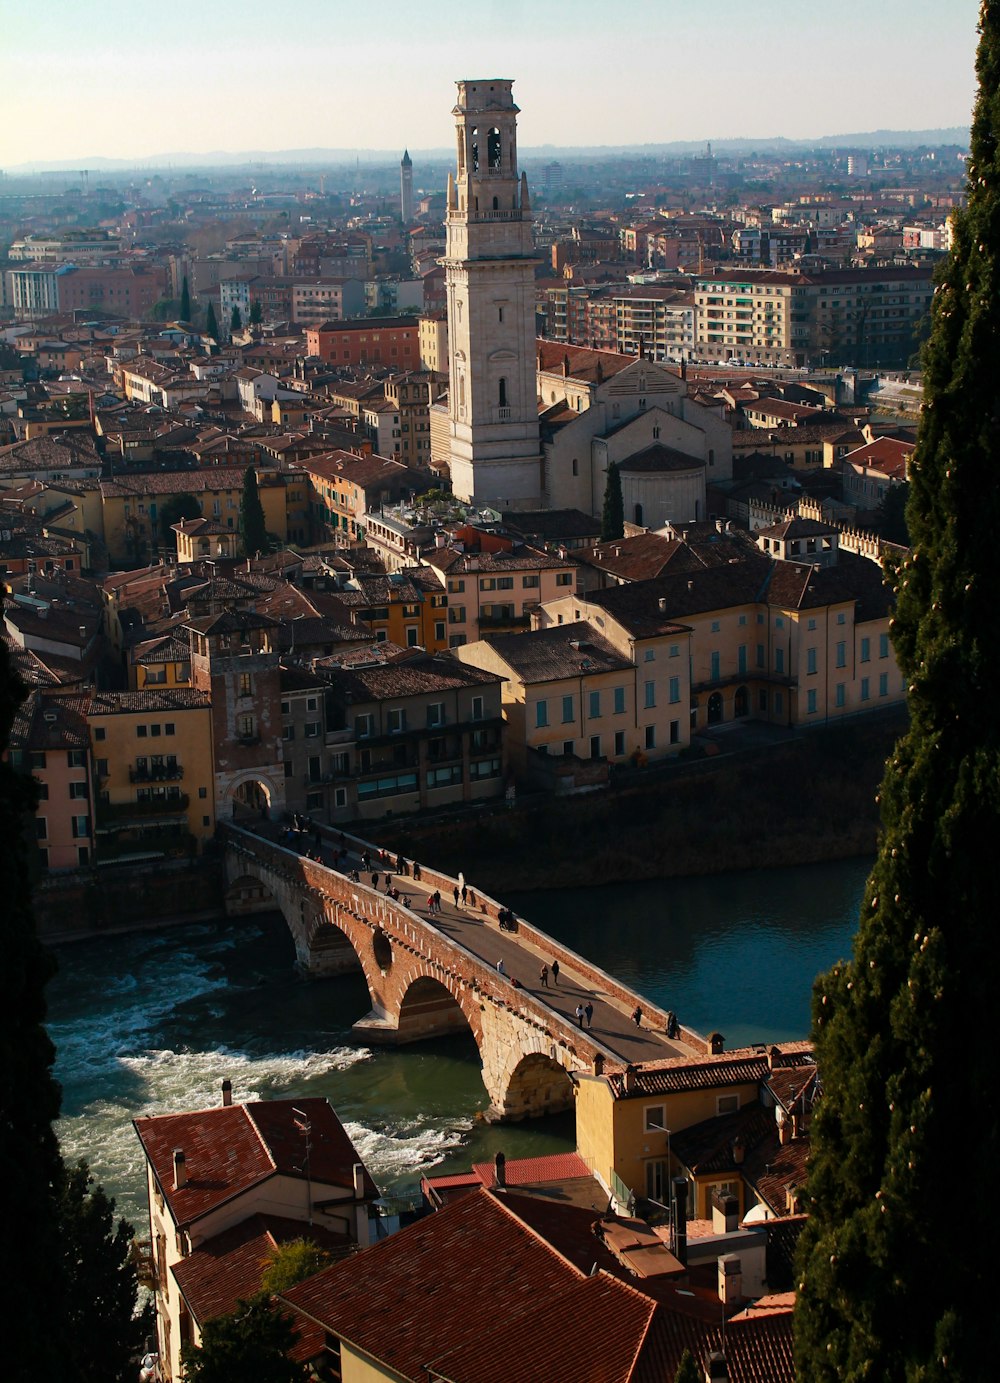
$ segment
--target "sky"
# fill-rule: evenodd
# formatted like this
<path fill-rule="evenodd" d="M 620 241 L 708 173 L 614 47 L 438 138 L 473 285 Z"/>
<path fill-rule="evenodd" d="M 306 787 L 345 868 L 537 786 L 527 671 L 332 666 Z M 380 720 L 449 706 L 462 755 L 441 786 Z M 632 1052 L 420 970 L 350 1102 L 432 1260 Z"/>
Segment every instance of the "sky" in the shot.
<path fill-rule="evenodd" d="M 521 148 L 635 144 L 780 135 L 799 138 L 882 129 L 920 129 L 967 125 L 974 98 L 977 0 L 841 0 L 819 7 L 788 0 L 760 4 L 682 0 L 455 0 L 297 0 L 288 6 L 265 0 L 0 0 L 0 169 L 52 160 L 79 169 L 92 157 L 142 159 L 161 154 L 336 148 L 360 152 L 451 148 L 456 78 L 514 77 Z"/>

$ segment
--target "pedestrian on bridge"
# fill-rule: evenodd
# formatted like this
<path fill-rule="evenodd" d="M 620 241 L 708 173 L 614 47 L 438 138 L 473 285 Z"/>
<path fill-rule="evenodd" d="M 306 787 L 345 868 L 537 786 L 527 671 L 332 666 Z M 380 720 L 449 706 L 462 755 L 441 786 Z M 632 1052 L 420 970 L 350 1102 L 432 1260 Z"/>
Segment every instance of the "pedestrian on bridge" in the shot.
<path fill-rule="evenodd" d="M 578 1024 L 581 1030 L 584 1028 L 585 1009 L 582 1005 L 578 1004 L 575 1011 Z"/>
<path fill-rule="evenodd" d="M 589 999 L 584 1008 L 588 1029 L 592 1029 L 592 1024 L 594 1008 L 593 1004 Z"/>
<path fill-rule="evenodd" d="M 558 960 L 554 959 L 551 966 L 551 972 L 554 986 L 558 984 L 558 979 L 560 968 Z"/>
<path fill-rule="evenodd" d="M 377 872 L 373 872 L 371 876 L 371 883 L 373 889 L 377 889 L 379 880 L 379 875 Z"/>
<path fill-rule="evenodd" d="M 502 957 L 497 961 L 497 965 L 496 967 L 498 975 L 503 976 L 506 974 L 503 958 Z"/>
<path fill-rule="evenodd" d="M 442 908 L 442 904 L 441 895 L 439 890 L 435 890 L 433 897 L 434 908 L 435 912 L 440 913 Z"/>
<path fill-rule="evenodd" d="M 543 963 L 541 967 L 540 976 L 541 986 L 547 988 L 548 986 L 548 981 L 549 969 L 547 964 Z"/>
<path fill-rule="evenodd" d="M 641 1006 L 637 1005 L 632 1015 L 632 1018 L 637 1028 L 641 1028 L 642 1020 L 642 1011 Z"/>
<path fill-rule="evenodd" d="M 461 889 L 461 897 L 462 905 L 465 906 L 467 902 L 468 892 L 467 886 L 463 885 Z"/>
<path fill-rule="evenodd" d="M 456 884 L 453 889 L 454 903 L 455 908 L 457 909 L 459 904 L 460 894 L 460 890 L 458 885 Z"/>

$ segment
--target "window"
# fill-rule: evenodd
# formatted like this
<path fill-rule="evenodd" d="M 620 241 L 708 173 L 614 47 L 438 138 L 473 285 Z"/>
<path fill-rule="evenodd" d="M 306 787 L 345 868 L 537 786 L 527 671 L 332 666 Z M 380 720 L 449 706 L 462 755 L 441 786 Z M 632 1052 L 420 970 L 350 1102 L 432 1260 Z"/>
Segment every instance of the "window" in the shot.
<path fill-rule="evenodd" d="M 870 697 L 870 679 L 867 677 L 862 677 L 860 684 L 860 700 L 867 701 Z"/>
<path fill-rule="evenodd" d="M 589 693 L 588 711 L 590 719 L 600 718 L 602 713 L 601 708 L 601 696 L 600 691 L 593 691 Z"/>
<path fill-rule="evenodd" d="M 387 729 L 390 734 L 401 733 L 406 729 L 406 713 L 404 708 L 393 708 L 388 710 L 386 719 Z"/>
<path fill-rule="evenodd" d="M 817 651 L 815 647 L 811 647 L 807 649 L 807 673 L 814 676 L 817 672 Z"/>
<path fill-rule="evenodd" d="M 837 613 L 837 625 L 844 625 L 846 621 L 846 613 L 842 611 Z"/>
<path fill-rule="evenodd" d="M 721 676 L 721 661 L 719 652 L 713 651 L 710 656 L 710 676 L 712 681 L 719 680 Z"/>
<path fill-rule="evenodd" d="M 622 731 L 616 731 L 614 738 L 614 751 L 616 758 L 625 754 L 625 733 Z"/>
<path fill-rule="evenodd" d="M 784 650 L 778 647 L 775 651 L 775 670 L 777 674 L 784 674 Z"/>
<path fill-rule="evenodd" d="M 73 782 L 69 784 L 69 797 L 72 799 L 86 799 L 88 795 L 88 790 L 86 782 Z"/>
<path fill-rule="evenodd" d="M 669 727 L 669 743 L 673 745 L 680 743 L 680 722 L 677 720 L 671 720 Z"/>
<path fill-rule="evenodd" d="M 719 620 L 712 620 L 711 623 L 711 632 L 715 633 L 720 632 L 721 624 Z"/>
<path fill-rule="evenodd" d="M 765 646 L 759 642 L 756 646 L 756 667 L 763 669 L 765 666 Z"/>
<path fill-rule="evenodd" d="M 839 641 L 836 645 L 836 668 L 842 668 L 846 667 L 846 641 Z"/>
<path fill-rule="evenodd" d="M 656 748 L 655 731 L 655 726 L 651 725 L 645 727 L 644 732 L 644 746 L 646 750 L 652 750 Z"/>
<path fill-rule="evenodd" d="M 282 737 L 283 741 L 288 742 L 294 741 L 296 737 L 296 733 L 294 724 L 283 726 Z"/>
<path fill-rule="evenodd" d="M 784 629 L 784 618 L 781 616 L 777 616 L 775 619 L 775 627 L 778 629 Z"/>
<path fill-rule="evenodd" d="M 879 658 L 887 658 L 889 654 L 889 638 L 888 634 L 884 633 L 879 635 Z"/>
<path fill-rule="evenodd" d="M 319 722 L 307 722 L 305 725 L 305 737 L 317 737 L 320 733 L 321 727 Z"/>
<path fill-rule="evenodd" d="M 624 714 L 626 707 L 626 695 L 624 687 L 618 687 L 613 690 L 614 706 L 614 713 L 617 715 Z"/>
<path fill-rule="evenodd" d="M 656 706 L 655 693 L 655 682 L 647 680 L 644 684 L 644 708 L 652 708 Z"/>
<path fill-rule="evenodd" d="M 252 695 L 252 676 L 248 673 L 241 673 L 239 676 L 239 695 L 242 697 Z"/>
<path fill-rule="evenodd" d="M 158 723 L 153 723 L 150 727 L 150 733 L 151 737 L 160 737 L 161 733 L 161 725 Z"/>
<path fill-rule="evenodd" d="M 418 647 L 419 631 L 416 626 L 410 626 L 406 628 L 406 637 L 407 647 Z"/>
<path fill-rule="evenodd" d="M 596 759 L 601 757 L 601 738 L 598 734 L 590 738 L 590 758 Z"/>
<path fill-rule="evenodd" d="M 483 697 L 478 695 L 472 697 L 472 720 L 480 720 L 484 718 L 484 704 Z"/>
<path fill-rule="evenodd" d="M 443 642 L 446 636 L 445 625 L 444 621 L 437 621 L 434 626 L 434 637 L 436 641 Z"/>
<path fill-rule="evenodd" d="M 884 673 L 879 675 L 879 696 L 883 697 L 888 695 L 888 674 Z"/>
<path fill-rule="evenodd" d="M 72 837 L 75 839 L 84 839 L 89 838 L 90 833 L 89 826 L 89 817 L 85 815 L 83 816 L 74 816 L 72 819 Z"/>
<path fill-rule="evenodd" d="M 572 584 L 573 580 L 573 574 L 570 572 L 562 572 L 556 574 L 556 586 L 568 586 Z"/>
<path fill-rule="evenodd" d="M 563 752 L 564 756 L 572 756 L 574 753 L 574 740 L 568 740 L 563 742 Z"/>
<path fill-rule="evenodd" d="M 106 738 L 106 729 L 103 727 L 96 727 L 94 731 L 94 737 L 95 741 L 104 741 Z"/>
<path fill-rule="evenodd" d="M 465 589 L 465 583 L 463 579 L 450 579 L 448 582 L 448 591 L 451 593 L 463 593 Z"/>
<path fill-rule="evenodd" d="M 815 689 L 812 689 L 807 692 L 807 714 L 815 714 L 817 710 L 817 693 Z"/>
<path fill-rule="evenodd" d="M 837 708 L 843 708 L 846 703 L 846 687 L 844 683 L 837 683 L 835 689 L 835 704 Z"/>
<path fill-rule="evenodd" d="M 810 617 L 807 622 L 807 629 L 810 631 L 815 631 L 816 627 L 816 618 Z"/>
<path fill-rule="evenodd" d="M 536 703 L 535 710 L 535 722 L 536 728 L 545 728 L 548 724 L 548 712 L 547 701 L 541 700 Z"/>
<path fill-rule="evenodd" d="M 716 1097 L 717 1111 L 718 1115 L 736 1112 L 739 1107 L 739 1097 L 735 1094 L 728 1095 L 720 1095 Z"/>
<path fill-rule="evenodd" d="M 539 588 L 540 578 L 536 575 L 528 575 L 522 577 L 522 587 L 528 589 Z"/>
<path fill-rule="evenodd" d="M 562 697 L 562 723 L 571 723 L 574 719 L 574 699 L 572 695 Z"/>
<path fill-rule="evenodd" d="M 86 750 L 72 750 L 68 752 L 68 766 L 71 768 L 85 768 L 87 763 Z"/>
<path fill-rule="evenodd" d="M 148 735 L 148 729 L 146 725 L 136 725 L 136 734 L 138 738 L 146 738 Z"/>
<path fill-rule="evenodd" d="M 244 714 L 237 717 L 237 726 L 238 736 L 242 739 L 251 740 L 255 738 L 256 730 L 255 717 L 251 714 Z"/>
<path fill-rule="evenodd" d="M 35 822 L 36 832 L 36 839 L 42 840 L 47 838 L 47 820 L 43 817 L 36 816 Z"/>
<path fill-rule="evenodd" d="M 665 1109 L 664 1105 L 645 1106 L 643 1113 L 643 1132 L 665 1132 L 666 1128 Z"/>
<path fill-rule="evenodd" d="M 645 649 L 643 657 L 644 662 L 649 663 L 653 662 L 655 659 L 655 649 Z"/>
<path fill-rule="evenodd" d="M 677 704 L 681 701 L 680 684 L 680 677 L 671 677 L 669 680 L 669 700 L 671 704 Z"/>

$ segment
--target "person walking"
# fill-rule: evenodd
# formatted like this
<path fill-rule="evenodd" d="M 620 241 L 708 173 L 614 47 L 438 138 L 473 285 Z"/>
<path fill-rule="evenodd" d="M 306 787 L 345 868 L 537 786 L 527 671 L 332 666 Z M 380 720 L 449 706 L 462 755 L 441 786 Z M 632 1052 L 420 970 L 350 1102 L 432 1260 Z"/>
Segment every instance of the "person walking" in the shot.
<path fill-rule="evenodd" d="M 578 1024 L 581 1030 L 583 1029 L 585 1013 L 584 1007 L 580 1004 L 578 1004 L 575 1011 Z"/>
<path fill-rule="evenodd" d="M 440 913 L 442 906 L 441 894 L 439 890 L 435 890 L 433 896 L 434 908 L 435 912 Z"/>
<path fill-rule="evenodd" d="M 642 1011 L 641 1006 L 637 1005 L 632 1015 L 632 1019 L 637 1028 L 641 1028 L 642 1018 Z"/>
<path fill-rule="evenodd" d="M 593 1004 L 589 999 L 584 1008 L 588 1029 L 592 1029 L 592 1024 L 594 1008 Z"/>
<path fill-rule="evenodd" d="M 560 970 L 559 962 L 556 958 L 552 963 L 551 968 L 551 972 L 554 986 L 558 984 L 558 978 Z"/>
<path fill-rule="evenodd" d="M 461 889 L 461 897 L 462 905 L 465 906 L 467 902 L 468 890 L 464 884 Z"/>
<path fill-rule="evenodd" d="M 502 957 L 497 961 L 497 965 L 496 967 L 498 975 L 503 976 L 506 974 L 503 958 Z"/>
<path fill-rule="evenodd" d="M 468 893 L 468 904 L 471 909 L 475 910 L 477 903 L 476 896 L 473 890 L 469 888 Z"/>
<path fill-rule="evenodd" d="M 457 884 L 456 884 L 453 890 L 454 901 L 454 905 L 456 909 L 458 908 L 460 896 L 460 890 Z"/>
<path fill-rule="evenodd" d="M 379 875 L 377 872 L 373 872 L 371 876 L 371 881 L 373 889 L 377 889 L 379 880 Z"/>
<path fill-rule="evenodd" d="M 547 988 L 548 986 L 548 981 L 549 969 L 547 964 L 543 963 L 541 967 L 540 978 L 541 986 Z"/>

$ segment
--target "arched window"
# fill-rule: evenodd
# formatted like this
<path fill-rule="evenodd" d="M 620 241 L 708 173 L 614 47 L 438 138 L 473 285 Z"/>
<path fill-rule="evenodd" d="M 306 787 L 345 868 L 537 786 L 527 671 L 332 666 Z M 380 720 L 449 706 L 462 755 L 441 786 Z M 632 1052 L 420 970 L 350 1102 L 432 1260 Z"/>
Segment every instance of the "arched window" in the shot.
<path fill-rule="evenodd" d="M 493 210 L 499 210 L 499 204 L 498 197 L 494 196 L 493 199 Z"/>
<path fill-rule="evenodd" d="M 499 381 L 498 392 L 498 403 L 501 408 L 508 406 L 507 389 L 507 382 L 505 377 L 501 377 Z"/>
<path fill-rule="evenodd" d="M 500 171 L 502 154 L 500 131 L 494 126 L 489 132 L 487 138 L 488 166 L 491 171 Z"/>
<path fill-rule="evenodd" d="M 464 409 L 465 405 L 465 381 L 464 374 L 459 374 L 459 402 L 460 408 Z"/>
<path fill-rule="evenodd" d="M 643 525 L 643 509 L 641 503 L 636 503 L 634 507 L 634 521 L 636 525 L 641 526 Z"/>
<path fill-rule="evenodd" d="M 572 462 L 572 476 L 577 477 L 579 473 L 579 469 L 578 458 L 573 457 Z"/>
<path fill-rule="evenodd" d="M 479 159 L 478 128 L 473 128 L 470 133 L 470 166 L 473 173 L 479 172 Z"/>

